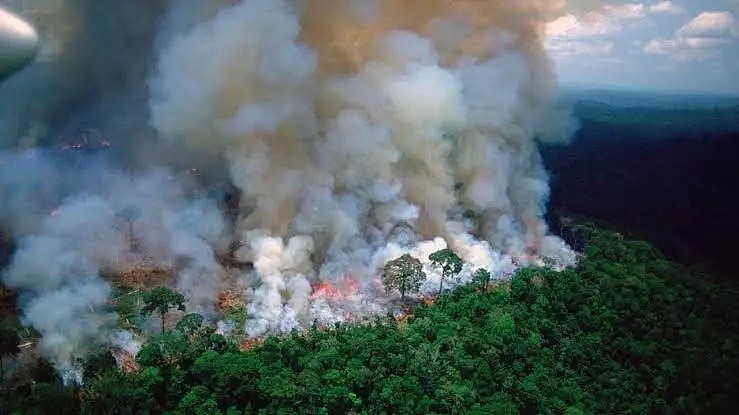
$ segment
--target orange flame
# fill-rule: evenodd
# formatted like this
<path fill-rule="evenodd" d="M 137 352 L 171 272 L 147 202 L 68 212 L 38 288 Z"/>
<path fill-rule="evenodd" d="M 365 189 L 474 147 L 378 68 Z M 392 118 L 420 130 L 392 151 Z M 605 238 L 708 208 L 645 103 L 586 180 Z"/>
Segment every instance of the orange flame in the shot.
<path fill-rule="evenodd" d="M 359 283 L 355 279 L 347 277 L 343 277 L 335 284 L 328 281 L 320 281 L 314 288 L 310 298 L 313 300 L 321 298 L 337 302 L 344 300 L 348 296 L 356 295 L 359 291 Z"/>
<path fill-rule="evenodd" d="M 331 300 L 338 301 L 344 297 L 342 293 L 332 284 L 330 282 L 322 281 L 315 287 L 313 292 L 311 296 L 311 299 L 323 298 Z"/>
<path fill-rule="evenodd" d="M 247 339 L 242 342 L 238 345 L 238 347 L 241 352 L 245 352 L 250 351 L 254 349 L 263 345 L 265 340 L 264 338 L 256 338 L 252 339 Z"/>

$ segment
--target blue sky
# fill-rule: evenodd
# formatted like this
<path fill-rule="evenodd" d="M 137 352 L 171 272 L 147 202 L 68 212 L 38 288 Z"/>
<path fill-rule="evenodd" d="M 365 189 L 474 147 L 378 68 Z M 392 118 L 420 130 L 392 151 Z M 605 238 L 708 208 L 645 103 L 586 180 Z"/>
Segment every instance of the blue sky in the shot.
<path fill-rule="evenodd" d="M 642 89 L 688 91 L 739 94 L 739 0 L 673 0 L 592 2 L 589 7 L 579 7 L 569 0 L 569 10 L 547 24 L 547 47 L 557 67 L 561 83 L 595 86 L 615 86 Z"/>

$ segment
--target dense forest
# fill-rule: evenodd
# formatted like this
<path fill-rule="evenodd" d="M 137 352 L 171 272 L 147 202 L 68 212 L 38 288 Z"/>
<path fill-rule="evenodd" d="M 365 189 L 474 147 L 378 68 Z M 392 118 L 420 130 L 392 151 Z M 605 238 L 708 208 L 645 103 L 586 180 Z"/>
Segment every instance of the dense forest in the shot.
<path fill-rule="evenodd" d="M 686 264 L 702 263 L 731 279 L 737 279 L 734 265 L 736 244 L 734 235 L 739 234 L 739 216 L 735 212 L 739 199 L 736 190 L 739 169 L 739 98 L 731 98 L 606 91 L 570 91 L 576 117 L 582 126 L 570 144 L 543 147 L 542 152 L 545 165 L 552 175 L 552 197 L 549 203 L 549 214 L 554 223 L 559 216 L 578 216 L 600 221 L 650 241 L 669 256 Z"/>
<path fill-rule="evenodd" d="M 404 318 L 383 317 L 368 325 L 319 328 L 278 338 L 272 337 L 243 352 L 229 339 L 219 335 L 198 315 L 188 314 L 172 330 L 152 336 L 137 355 L 137 370 L 121 371 L 106 350 L 87 360 L 82 386 L 65 387 L 52 369 L 41 361 L 21 377 L 6 379 L 0 398 L 0 412 L 30 414 L 55 413 L 120 414 L 299 414 L 421 414 L 464 413 L 469 414 L 728 413 L 738 404 L 735 392 L 739 386 L 739 316 L 737 287 L 670 261 L 648 244 L 587 224 L 572 226 L 569 235 L 573 243 L 583 248 L 578 266 L 558 272 L 550 268 L 523 268 L 510 280 L 489 284 L 485 279 L 445 294 L 432 304 L 421 303 Z M 163 302 L 176 307 L 181 299 L 175 296 Z M 3 353 L 12 354 L 14 346 L 3 343 Z M 126 308 L 126 312 L 159 312 Z"/>

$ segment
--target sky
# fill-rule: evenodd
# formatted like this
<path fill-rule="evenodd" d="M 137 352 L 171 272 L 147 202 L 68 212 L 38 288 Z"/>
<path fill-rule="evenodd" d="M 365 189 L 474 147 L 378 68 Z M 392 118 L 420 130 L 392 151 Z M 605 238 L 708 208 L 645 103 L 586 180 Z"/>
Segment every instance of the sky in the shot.
<path fill-rule="evenodd" d="M 541 0 L 558 9 L 546 26 L 546 46 L 556 66 L 560 81 L 564 85 L 619 87 L 635 89 L 704 92 L 739 95 L 739 0 Z M 4 4 L 14 9 L 34 7 L 39 3 L 47 7 L 54 4 L 61 4 L 60 0 L 0 0 L 0 4 Z"/>
<path fill-rule="evenodd" d="M 739 94 L 739 0 L 654 0 L 650 1 L 620 1 L 600 2 L 591 7 L 577 7 L 572 3 L 570 10 L 549 22 L 546 27 L 548 50 L 557 67 L 560 83 L 566 85 L 596 86 L 614 86 L 634 89 Z"/>

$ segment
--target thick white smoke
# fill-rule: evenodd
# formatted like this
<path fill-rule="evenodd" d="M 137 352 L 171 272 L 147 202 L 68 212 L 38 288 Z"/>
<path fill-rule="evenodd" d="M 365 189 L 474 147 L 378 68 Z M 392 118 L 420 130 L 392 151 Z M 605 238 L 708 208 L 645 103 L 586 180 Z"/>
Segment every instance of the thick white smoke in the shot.
<path fill-rule="evenodd" d="M 486 267 L 500 277 L 513 269 L 514 256 L 547 255 L 566 265 L 574 259 L 564 243 L 549 236 L 542 218 L 548 193 L 547 176 L 537 152 L 535 138 L 553 135 L 553 121 L 554 82 L 538 38 L 536 4 L 505 5 L 500 2 L 423 2 L 424 13 L 406 15 L 408 5 L 398 1 L 350 2 L 253 0 L 222 8 L 219 13 L 165 42 L 152 82 L 151 116 L 153 125 L 165 139 L 176 141 L 192 152 L 219 150 L 227 163 L 233 184 L 241 191 L 241 210 L 237 225 L 242 259 L 255 262 L 255 271 L 244 275 L 249 315 L 247 330 L 251 336 L 305 326 L 316 320 L 356 318 L 384 307 L 376 280 L 383 263 L 409 250 L 426 262 L 431 251 L 452 245 L 472 267 Z M 331 283 L 333 293 L 347 278 L 357 282 L 359 295 L 311 296 L 311 288 Z M 479 224 L 462 218 L 467 208 L 479 214 Z M 431 287 L 438 275 L 427 263 Z M 465 269 L 461 281 L 469 280 L 473 269 Z M 397 234 L 398 227 L 412 230 Z"/>
<path fill-rule="evenodd" d="M 379 277 L 385 262 L 408 252 L 422 261 L 429 278 L 421 290 L 432 295 L 438 288 L 440 275 L 427 260 L 432 252 L 450 246 L 467 262 L 458 279 L 445 281 L 446 289 L 470 280 L 475 269 L 486 268 L 497 278 L 505 278 L 520 265 L 552 258 L 558 265 L 572 264 L 575 256 L 561 240 L 550 235 L 542 218 L 549 190 L 536 141 L 567 138 L 570 118 L 555 111 L 555 79 L 541 44 L 542 16 L 558 8 L 550 1 L 338 0 L 158 1 L 144 4 L 144 24 L 137 25 L 136 5 L 118 6 L 105 1 L 67 0 L 76 7 L 61 15 L 90 19 L 98 13 L 108 22 L 121 10 L 121 31 L 103 31 L 89 19 L 70 35 L 71 48 L 89 44 L 78 40 L 99 33 L 99 40 L 137 39 L 114 61 L 85 69 L 98 74 L 93 89 L 78 83 L 78 69 L 92 54 L 66 54 L 42 68 L 33 68 L 0 93 L 0 121 L 0 140 L 8 151 L 0 154 L 0 225 L 18 241 L 16 251 L 3 276 L 6 285 L 23 292 L 23 319 L 43 334 L 41 347 L 60 369 L 68 369 L 109 328 L 111 283 L 105 278 L 146 259 L 176 269 L 175 287 L 186 295 L 193 310 L 212 315 L 219 292 L 228 289 L 242 292 L 246 303 L 245 333 L 256 336 L 385 314 L 398 304 L 384 292 Z M 67 123 L 89 123 L 113 134 L 113 149 L 96 154 L 57 155 L 53 150 L 22 150 L 31 143 L 53 143 L 54 133 L 69 131 Z M 34 79 L 45 81 L 55 93 L 52 105 L 27 106 L 33 97 L 22 92 Z M 237 194 L 235 214 L 225 214 L 221 188 Z M 224 255 L 249 266 L 230 268 Z M 108 56 L 106 50 L 93 48 L 95 58 Z"/>
<path fill-rule="evenodd" d="M 176 266 L 179 273 L 177 288 L 188 296 L 192 310 L 209 313 L 223 282 L 221 265 L 216 261 L 215 250 L 222 250 L 227 242 L 226 222 L 213 202 L 188 195 L 180 180 L 165 170 L 157 169 L 133 175 L 117 171 L 102 161 L 85 166 L 86 181 L 74 176 L 57 178 L 58 183 L 43 182 L 54 178 L 47 173 L 56 171 L 68 161 L 47 153 L 36 152 L 4 156 L 0 161 L 0 177 L 12 178 L 22 171 L 24 180 L 5 180 L 0 189 L 10 203 L 2 206 L 8 217 L 0 216 L 3 228 L 11 230 L 18 240 L 12 262 L 2 273 L 7 287 L 22 291 L 22 321 L 42 333 L 40 347 L 61 370 L 72 370 L 76 359 L 101 342 L 101 331 L 113 322 L 109 301 L 111 286 L 101 275 L 113 275 L 150 258 L 162 266 Z M 25 221 L 4 221 L 23 214 L 38 220 L 37 226 L 31 226 Z M 78 187 L 65 190 L 73 184 Z"/>

